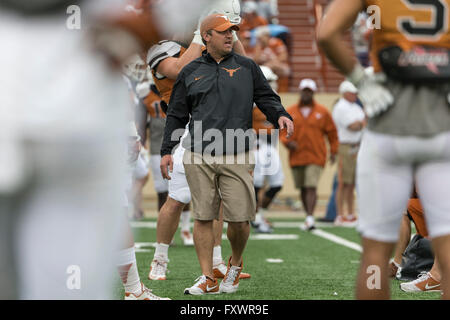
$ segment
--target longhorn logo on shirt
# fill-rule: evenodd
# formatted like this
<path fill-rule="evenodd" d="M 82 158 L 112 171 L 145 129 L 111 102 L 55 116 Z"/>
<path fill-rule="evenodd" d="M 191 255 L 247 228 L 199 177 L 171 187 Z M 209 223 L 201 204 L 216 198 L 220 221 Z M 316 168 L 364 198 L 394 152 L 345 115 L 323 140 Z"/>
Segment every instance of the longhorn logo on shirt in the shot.
<path fill-rule="evenodd" d="M 228 69 L 223 67 L 221 68 L 228 72 L 230 77 L 233 77 L 235 72 L 236 72 L 240 69 L 242 68 L 240 67 L 236 69 Z"/>

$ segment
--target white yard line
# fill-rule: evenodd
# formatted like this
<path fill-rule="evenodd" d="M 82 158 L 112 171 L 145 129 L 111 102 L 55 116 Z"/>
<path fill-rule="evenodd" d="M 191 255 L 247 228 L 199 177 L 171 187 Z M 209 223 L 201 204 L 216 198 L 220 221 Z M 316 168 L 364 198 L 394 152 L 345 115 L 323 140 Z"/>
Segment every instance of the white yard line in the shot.
<path fill-rule="evenodd" d="M 362 247 L 358 244 L 354 242 L 345 239 L 328 232 L 318 229 L 317 229 L 310 231 L 310 232 L 315 235 L 333 242 L 340 245 L 350 248 L 359 252 L 362 252 Z"/>

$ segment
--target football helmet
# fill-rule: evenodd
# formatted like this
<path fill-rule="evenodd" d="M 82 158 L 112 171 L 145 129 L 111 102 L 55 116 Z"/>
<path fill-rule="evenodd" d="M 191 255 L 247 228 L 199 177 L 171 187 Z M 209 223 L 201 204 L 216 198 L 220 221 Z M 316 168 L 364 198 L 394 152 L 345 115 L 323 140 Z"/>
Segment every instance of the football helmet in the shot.
<path fill-rule="evenodd" d="M 211 5 L 209 9 L 208 15 L 216 13 L 223 14 L 227 15 L 230 20 L 233 24 L 240 24 L 241 22 L 241 16 L 240 18 L 241 9 L 239 0 L 216 0 Z"/>

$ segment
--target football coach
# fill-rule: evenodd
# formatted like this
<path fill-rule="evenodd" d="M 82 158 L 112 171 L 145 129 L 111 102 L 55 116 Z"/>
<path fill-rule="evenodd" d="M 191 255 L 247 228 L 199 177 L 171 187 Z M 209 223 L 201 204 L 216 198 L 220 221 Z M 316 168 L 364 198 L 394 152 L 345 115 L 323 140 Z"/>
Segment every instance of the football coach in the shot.
<path fill-rule="evenodd" d="M 254 103 L 258 106 L 272 124 L 281 130 L 286 129 L 289 137 L 293 132 L 292 119 L 282 106 L 280 98 L 271 88 L 258 65 L 252 60 L 234 53 L 232 49 L 234 32 L 240 30 L 225 15 L 213 14 L 206 17 L 201 23 L 200 32 L 206 48 L 201 57 L 188 64 L 180 73 L 174 86 L 167 112 L 166 124 L 161 152 L 161 171 L 164 178 L 170 179 L 168 168 L 171 172 L 173 167 L 172 150 L 179 142 L 181 133 L 189 121 L 189 135 L 181 142 L 186 149 L 183 161 L 187 180 L 192 195 L 194 224 L 194 241 L 202 273 L 193 286 L 185 289 L 185 294 L 231 293 L 237 291 L 239 284 L 239 276 L 243 267 L 243 253 L 250 231 L 249 221 L 254 220 L 256 208 L 253 180 L 254 156 L 251 151 L 253 147 L 248 133 L 252 132 L 252 112 Z M 228 223 L 227 235 L 233 251 L 228 263 L 227 274 L 219 286 L 212 270 L 212 259 L 214 242 L 213 227 L 213 220 L 219 218 L 219 209 L 221 200 L 223 205 L 223 217 Z"/>

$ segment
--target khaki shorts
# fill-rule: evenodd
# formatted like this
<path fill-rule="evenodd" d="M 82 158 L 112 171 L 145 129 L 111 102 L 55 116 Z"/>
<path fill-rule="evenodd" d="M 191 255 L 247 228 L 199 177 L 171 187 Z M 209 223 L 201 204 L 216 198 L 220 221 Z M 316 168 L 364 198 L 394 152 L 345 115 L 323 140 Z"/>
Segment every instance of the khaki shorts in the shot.
<path fill-rule="evenodd" d="M 318 165 L 310 164 L 312 165 L 299 166 L 293 167 L 292 170 L 293 177 L 296 188 L 300 189 L 304 187 L 317 187 L 323 168 Z"/>
<path fill-rule="evenodd" d="M 357 156 L 359 149 L 359 144 L 354 145 L 348 144 L 340 144 L 338 152 L 338 182 L 346 184 L 355 184 L 356 170 L 356 164 Z"/>
<path fill-rule="evenodd" d="M 228 160 L 237 158 L 238 156 L 228 156 L 226 164 L 224 160 L 225 156 L 209 157 L 204 157 L 200 154 L 191 152 L 186 150 L 183 159 L 186 177 L 192 195 L 193 213 L 193 218 L 197 220 L 207 221 L 219 219 L 219 211 L 221 200 L 223 204 L 223 220 L 229 222 L 240 222 L 251 221 L 255 220 L 256 206 L 255 192 L 253 183 L 254 157 L 252 152 L 245 153 L 246 161 L 241 164 L 230 164 Z"/>

